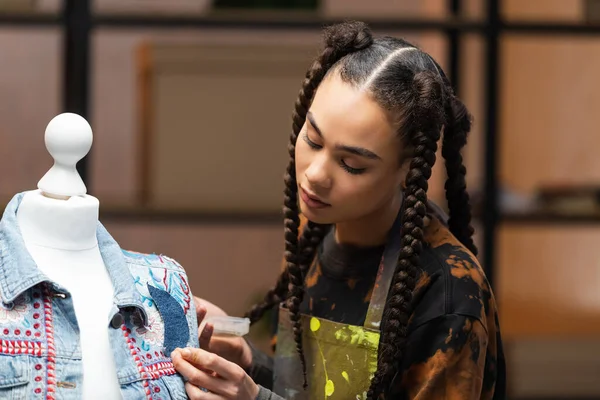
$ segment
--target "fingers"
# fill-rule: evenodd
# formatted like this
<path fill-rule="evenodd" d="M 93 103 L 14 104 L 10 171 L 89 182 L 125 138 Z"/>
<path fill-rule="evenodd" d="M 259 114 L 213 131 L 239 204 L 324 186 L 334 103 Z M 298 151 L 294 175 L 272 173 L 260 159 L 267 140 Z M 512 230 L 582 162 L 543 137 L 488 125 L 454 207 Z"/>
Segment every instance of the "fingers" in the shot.
<path fill-rule="evenodd" d="M 197 321 L 199 325 L 204 319 L 207 313 L 207 311 L 206 307 L 201 304 L 197 302 L 196 301 L 195 308 L 196 306 Z"/>
<path fill-rule="evenodd" d="M 197 386 L 189 382 L 186 382 L 185 385 L 186 392 L 190 400 L 220 400 L 224 398 L 214 393 L 208 392 L 202 390 Z"/>
<path fill-rule="evenodd" d="M 207 311 L 207 315 L 216 316 L 227 316 L 227 313 L 219 307 L 207 300 L 196 297 L 194 297 L 194 303 L 197 309 L 200 307 L 204 307 Z"/>
<path fill-rule="evenodd" d="M 173 352 L 172 357 L 173 364 L 176 370 L 184 377 L 186 381 L 197 387 L 202 387 L 208 390 L 216 393 L 220 393 L 224 383 L 222 379 L 194 365 L 182 358 L 180 351 L 177 350 Z"/>
<path fill-rule="evenodd" d="M 188 362 L 197 368 L 213 371 L 223 379 L 237 382 L 244 377 L 245 373 L 238 365 L 227 360 L 213 353 L 200 349 L 189 348 L 180 350 L 180 354 L 184 360 Z"/>
<path fill-rule="evenodd" d="M 209 344 L 213 333 L 214 327 L 212 324 L 207 323 L 204 327 L 202 331 L 199 336 L 199 340 L 200 348 L 205 349 L 209 349 Z"/>
<path fill-rule="evenodd" d="M 175 368 L 184 378 L 188 383 L 196 387 L 205 388 L 216 396 L 211 397 L 205 393 L 201 393 L 193 387 L 186 385 L 186 390 L 191 399 L 254 399 L 258 394 L 259 388 L 246 373 L 243 369 L 236 364 L 230 362 L 214 354 L 200 349 L 187 348 L 185 349 L 177 349 L 172 354 L 173 364 Z"/>
<path fill-rule="evenodd" d="M 201 308 L 205 308 L 204 309 L 206 313 L 206 307 L 203 307 L 203 304 L 201 299 L 195 296 L 193 296 L 194 305 L 198 316 L 200 315 L 198 313 Z"/>

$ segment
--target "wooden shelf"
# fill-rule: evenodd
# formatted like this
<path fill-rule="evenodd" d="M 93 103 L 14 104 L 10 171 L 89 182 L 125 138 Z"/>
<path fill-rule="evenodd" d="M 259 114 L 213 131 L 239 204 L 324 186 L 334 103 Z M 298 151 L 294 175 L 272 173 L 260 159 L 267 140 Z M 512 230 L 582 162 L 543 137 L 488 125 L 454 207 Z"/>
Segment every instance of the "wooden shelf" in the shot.
<path fill-rule="evenodd" d="M 128 207 L 121 208 L 108 206 L 100 209 L 100 217 L 102 221 L 140 223 L 192 224 L 231 224 L 270 225 L 283 223 L 283 216 L 279 213 L 209 213 L 196 210 L 165 210 Z M 558 213 L 538 212 L 536 213 L 505 213 L 501 215 L 500 222 L 505 225 L 521 225 L 525 226 L 540 225 L 591 225 L 600 224 L 600 213 L 588 214 L 575 214 L 571 215 Z M 0 216 L 4 211 L 4 203 L 0 208 Z M 481 215 L 475 215 L 473 219 L 480 220 Z"/>
<path fill-rule="evenodd" d="M 570 214 L 543 212 L 535 212 L 531 213 L 505 213 L 501 215 L 500 220 L 502 224 L 521 225 L 534 225 L 539 224 L 550 225 L 573 224 L 580 224 L 585 225 L 596 224 L 600 224 L 600 213 L 580 214 Z"/>
<path fill-rule="evenodd" d="M 255 225 L 270 225 L 283 223 L 283 214 L 261 213 L 255 213 L 251 214 L 241 213 L 209 213 L 192 210 L 157 210 L 138 208 L 124 208 L 120 209 L 112 208 L 104 208 L 100 213 L 100 220 L 104 222 L 150 223 L 173 224 L 211 224 L 228 225 L 232 224 Z"/>

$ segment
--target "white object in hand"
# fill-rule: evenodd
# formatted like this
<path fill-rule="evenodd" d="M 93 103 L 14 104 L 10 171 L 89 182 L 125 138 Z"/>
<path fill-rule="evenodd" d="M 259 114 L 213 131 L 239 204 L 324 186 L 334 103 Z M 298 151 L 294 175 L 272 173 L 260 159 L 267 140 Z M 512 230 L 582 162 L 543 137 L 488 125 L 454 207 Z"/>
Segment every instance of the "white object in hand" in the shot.
<path fill-rule="evenodd" d="M 205 324 L 210 323 L 213 327 L 213 336 L 237 336 L 242 337 L 249 333 L 250 321 L 248 318 L 243 318 L 227 316 L 207 316 L 201 324 L 199 328 L 199 332 L 203 331 Z"/>

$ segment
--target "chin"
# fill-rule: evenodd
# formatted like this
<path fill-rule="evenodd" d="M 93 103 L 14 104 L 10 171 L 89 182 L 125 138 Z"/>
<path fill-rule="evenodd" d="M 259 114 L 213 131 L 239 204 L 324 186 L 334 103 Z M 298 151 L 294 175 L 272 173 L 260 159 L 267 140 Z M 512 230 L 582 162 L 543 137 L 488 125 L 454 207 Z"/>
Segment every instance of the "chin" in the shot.
<path fill-rule="evenodd" d="M 300 211 L 304 217 L 305 217 L 310 221 L 314 223 L 325 225 L 326 224 L 332 224 L 336 222 L 331 212 L 331 207 L 323 209 L 319 209 L 315 210 L 307 206 L 300 200 Z"/>

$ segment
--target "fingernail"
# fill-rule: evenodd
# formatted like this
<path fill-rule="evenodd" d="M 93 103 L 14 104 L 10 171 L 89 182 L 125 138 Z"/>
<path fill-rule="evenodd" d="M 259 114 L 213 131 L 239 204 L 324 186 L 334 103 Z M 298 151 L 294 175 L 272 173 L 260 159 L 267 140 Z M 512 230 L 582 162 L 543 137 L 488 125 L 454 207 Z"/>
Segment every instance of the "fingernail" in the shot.
<path fill-rule="evenodd" d="M 185 348 L 184 349 L 180 349 L 180 351 L 181 355 L 185 358 L 189 358 L 191 355 L 191 351 L 189 349 Z"/>

